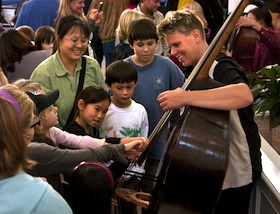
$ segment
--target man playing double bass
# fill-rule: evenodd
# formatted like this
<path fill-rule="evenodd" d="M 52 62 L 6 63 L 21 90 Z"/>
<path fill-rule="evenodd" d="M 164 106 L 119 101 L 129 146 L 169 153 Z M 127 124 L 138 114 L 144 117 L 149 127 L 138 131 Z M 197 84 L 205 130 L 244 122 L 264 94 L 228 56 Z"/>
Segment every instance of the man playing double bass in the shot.
<path fill-rule="evenodd" d="M 219 53 L 210 68 L 208 73 L 209 77 L 223 84 L 224 86 L 212 89 L 196 90 L 185 90 L 181 88 L 163 92 L 158 96 L 158 100 L 163 110 L 165 111 L 179 108 L 187 105 L 205 108 L 230 111 L 229 150 L 229 162 L 222 188 L 221 194 L 215 210 L 215 214 L 219 214 L 230 213 L 235 214 L 248 213 L 250 194 L 257 177 L 261 174 L 261 169 L 260 138 L 258 132 L 258 128 L 254 121 L 252 107 L 253 97 L 247 82 L 245 71 L 234 59 L 223 54 Z M 208 47 L 201 22 L 197 16 L 190 12 L 182 11 L 174 11 L 172 15 L 165 19 L 159 24 L 158 29 L 159 35 L 164 37 L 167 44 L 171 49 L 171 54 L 176 56 L 184 66 L 196 66 Z M 207 177 L 204 181 L 207 182 Z"/>

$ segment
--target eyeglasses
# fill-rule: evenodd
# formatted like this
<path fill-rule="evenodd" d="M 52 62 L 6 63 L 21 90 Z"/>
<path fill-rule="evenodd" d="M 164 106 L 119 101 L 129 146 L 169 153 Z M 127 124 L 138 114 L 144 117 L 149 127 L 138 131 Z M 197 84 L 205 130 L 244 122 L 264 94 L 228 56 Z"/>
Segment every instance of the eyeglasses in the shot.
<path fill-rule="evenodd" d="M 30 127 L 30 128 L 34 128 L 35 126 L 40 125 L 40 118 L 36 116 L 34 116 L 33 122 Z"/>
<path fill-rule="evenodd" d="M 70 41 L 73 46 L 77 46 L 80 42 L 81 45 L 87 45 L 89 42 L 89 40 L 84 38 L 84 39 L 69 38 L 62 38 L 69 41 Z"/>

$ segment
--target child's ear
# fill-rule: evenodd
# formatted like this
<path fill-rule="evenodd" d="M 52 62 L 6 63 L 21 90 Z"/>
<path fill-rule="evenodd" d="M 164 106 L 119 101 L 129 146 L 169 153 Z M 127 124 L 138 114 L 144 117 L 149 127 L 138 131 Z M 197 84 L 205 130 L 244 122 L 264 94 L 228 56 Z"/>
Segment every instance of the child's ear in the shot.
<path fill-rule="evenodd" d="M 107 89 L 110 90 L 111 90 L 111 89 L 110 85 L 106 83 Z"/>
<path fill-rule="evenodd" d="M 195 41 L 195 42 L 199 42 L 201 39 L 200 31 L 196 29 L 192 31 L 192 35 Z"/>
<path fill-rule="evenodd" d="M 41 130 L 44 128 L 42 120 L 41 120 L 39 125 L 35 126 L 34 129 L 36 131 L 40 133 L 40 129 Z"/>
<path fill-rule="evenodd" d="M 59 42 L 57 41 L 59 41 L 59 37 L 57 33 L 55 36 L 55 41 Z"/>
<path fill-rule="evenodd" d="M 78 108 L 79 110 L 83 110 L 85 106 L 84 100 L 83 99 L 79 99 L 77 103 Z"/>

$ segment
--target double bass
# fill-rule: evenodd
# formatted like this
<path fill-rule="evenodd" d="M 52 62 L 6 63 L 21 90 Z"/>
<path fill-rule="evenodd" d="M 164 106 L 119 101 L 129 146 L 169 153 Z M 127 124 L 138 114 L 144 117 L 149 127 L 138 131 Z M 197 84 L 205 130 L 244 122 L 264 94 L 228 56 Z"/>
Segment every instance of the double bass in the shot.
<path fill-rule="evenodd" d="M 253 28 L 249 27 L 242 27 L 238 29 L 235 29 L 232 33 L 231 38 L 229 42 L 229 46 L 228 51 L 231 52 L 233 58 L 245 69 L 247 74 L 249 74 L 253 72 L 253 62 L 256 44 L 258 35 L 256 31 Z"/>
<path fill-rule="evenodd" d="M 131 201 L 146 208 L 148 213 L 174 213 L 178 214 L 189 213 L 213 213 L 220 194 L 228 163 L 229 143 L 229 111 L 224 111 L 200 108 L 191 106 L 185 106 L 186 110 L 170 134 L 165 151 L 160 162 L 156 178 L 154 192 L 150 195 L 132 192 L 133 197 L 126 197 L 128 201 Z M 253 2 L 248 0 L 243 0 L 237 6 L 234 12 L 231 13 L 188 78 L 182 88 L 186 90 L 204 89 L 218 87 L 217 83 L 209 78 L 208 72 L 213 62 L 222 48 L 233 29 L 235 24 L 247 5 L 250 3 L 254 3 L 258 5 L 259 2 Z M 141 155 L 137 161 L 140 166 L 143 163 L 153 145 L 170 118 L 172 111 L 167 111 L 160 120 L 149 138 L 151 142 Z M 117 188 L 120 198 L 122 192 Z M 150 200 L 145 201 L 146 197 Z"/>

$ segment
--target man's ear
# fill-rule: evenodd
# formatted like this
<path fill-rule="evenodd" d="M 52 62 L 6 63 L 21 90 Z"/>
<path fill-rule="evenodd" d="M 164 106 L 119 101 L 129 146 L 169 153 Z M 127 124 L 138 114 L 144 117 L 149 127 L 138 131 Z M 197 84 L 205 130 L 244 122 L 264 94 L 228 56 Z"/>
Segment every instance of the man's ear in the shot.
<path fill-rule="evenodd" d="M 83 99 L 79 99 L 77 103 L 78 108 L 79 110 L 83 110 L 85 106 L 84 100 Z"/>
<path fill-rule="evenodd" d="M 199 42 L 201 39 L 201 35 L 199 30 L 197 29 L 196 29 L 192 31 L 192 34 L 195 42 Z"/>

